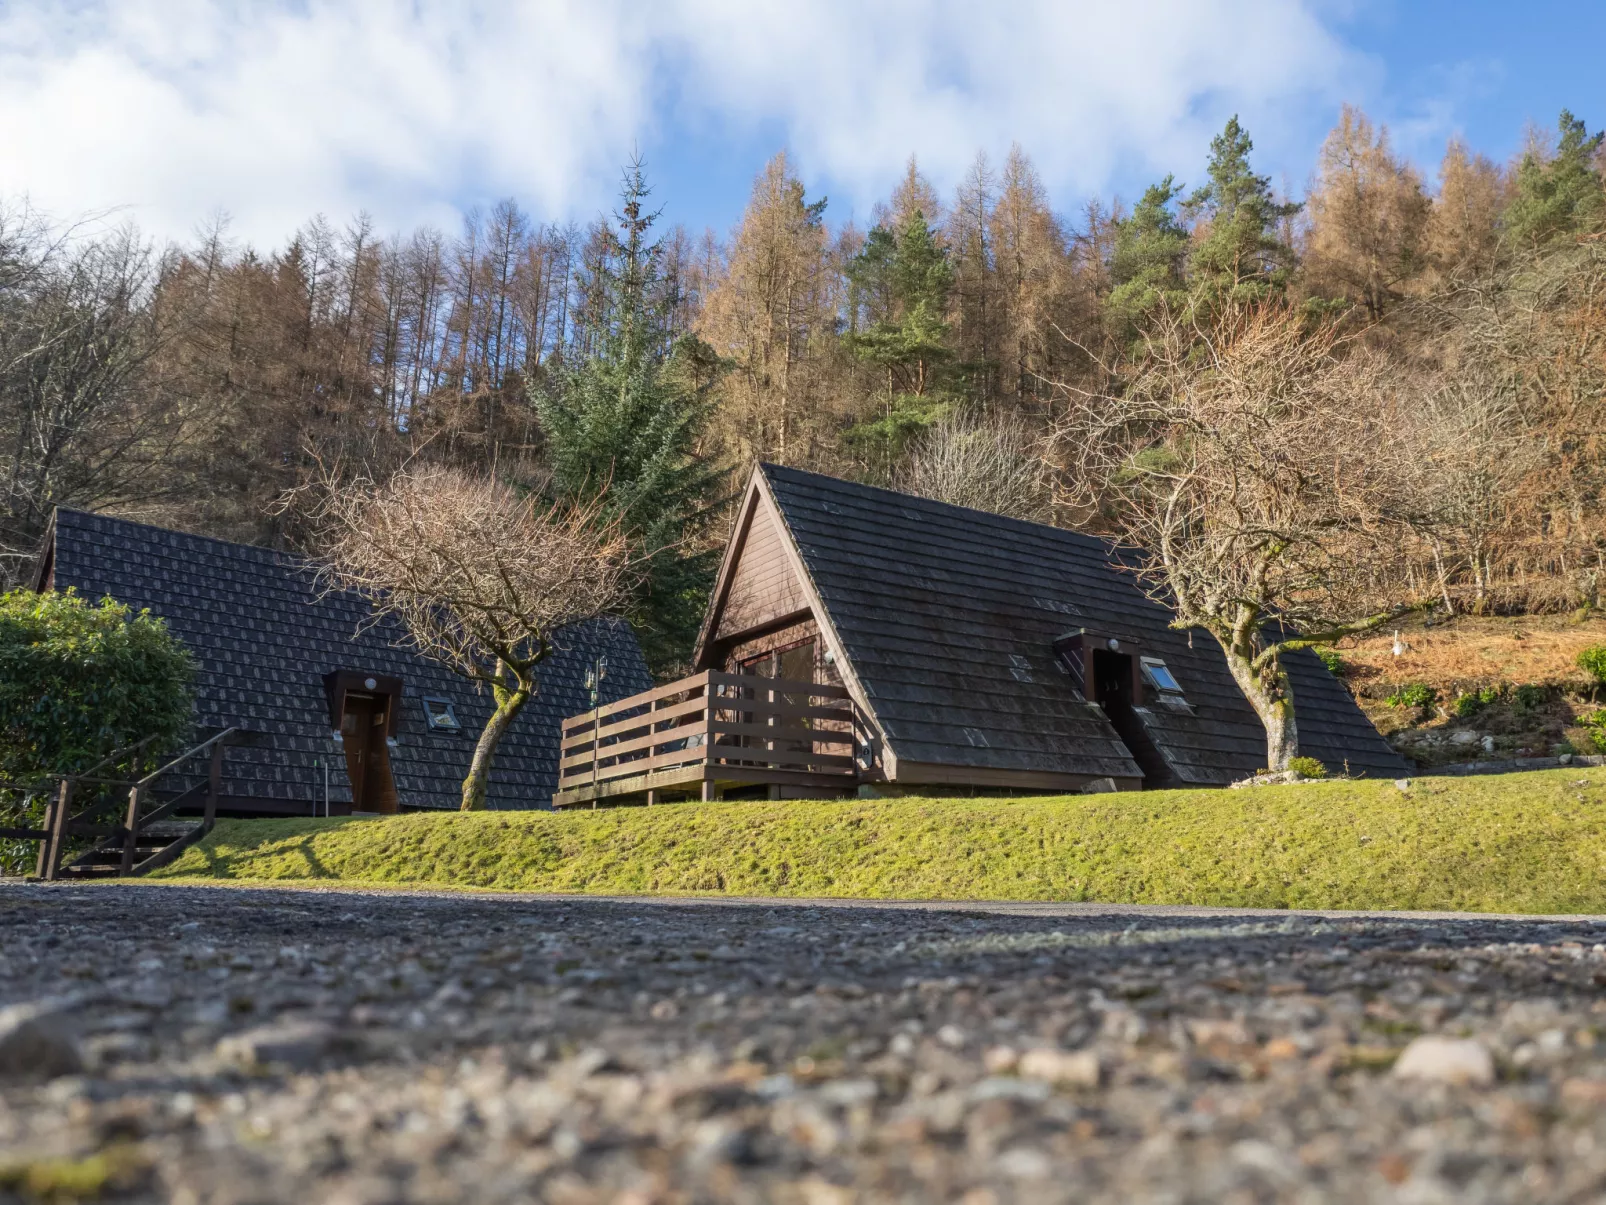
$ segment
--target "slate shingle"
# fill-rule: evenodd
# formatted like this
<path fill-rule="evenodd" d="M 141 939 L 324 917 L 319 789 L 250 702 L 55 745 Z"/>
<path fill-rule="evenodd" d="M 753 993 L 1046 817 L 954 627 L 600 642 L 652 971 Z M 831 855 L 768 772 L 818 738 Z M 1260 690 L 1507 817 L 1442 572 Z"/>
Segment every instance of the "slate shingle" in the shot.
<path fill-rule="evenodd" d="M 1146 595 L 1106 542 L 1093 537 L 774 465 L 762 465 L 773 498 L 897 758 L 915 762 L 1114 777 L 1142 774 L 1100 709 L 1082 702 L 1053 660 L 1054 639 L 1077 629 L 1128 638 L 1146 655 L 1161 657 L 1184 688 L 1193 714 L 1156 705 L 1140 711 L 1151 738 L 1182 783 L 1223 784 L 1265 765 L 1265 735 L 1211 636 L 1172 631 L 1169 611 Z M 1395 777 L 1408 769 L 1313 652 L 1288 656 L 1303 752 L 1338 770 Z"/>
<path fill-rule="evenodd" d="M 450 671 L 396 646 L 399 630 L 390 623 L 372 624 L 368 605 L 353 594 L 320 592 L 307 562 L 288 554 L 62 508 L 54 519 L 54 584 L 95 600 L 105 595 L 160 616 L 196 656 L 196 720 L 201 727 L 238 726 L 269 735 L 262 747 L 230 749 L 225 795 L 305 802 L 323 798 L 323 761 L 329 764 L 329 798 L 336 803 L 351 802 L 343 757 L 332 740 L 322 675 L 341 668 L 399 677 L 404 685 L 391 765 L 399 798 L 408 807 L 455 809 L 475 739 L 492 710 L 490 696 Z M 612 618 L 566 629 L 553 656 L 541 667 L 539 694 L 524 709 L 498 745 L 488 793 L 490 808 L 547 808 L 556 785 L 561 721 L 591 706 L 584 679 L 595 656 L 608 658 L 602 697 L 608 702 L 650 688 L 651 680 L 637 642 L 626 624 Z M 451 699 L 463 730 L 455 735 L 428 728 L 421 701 L 425 696 Z"/>

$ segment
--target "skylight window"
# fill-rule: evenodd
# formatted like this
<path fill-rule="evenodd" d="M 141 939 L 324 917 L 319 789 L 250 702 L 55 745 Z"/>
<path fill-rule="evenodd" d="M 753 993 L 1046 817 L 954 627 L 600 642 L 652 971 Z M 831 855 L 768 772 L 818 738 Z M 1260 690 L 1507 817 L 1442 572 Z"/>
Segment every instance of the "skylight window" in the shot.
<path fill-rule="evenodd" d="M 1166 665 L 1162 659 L 1144 656 L 1140 660 L 1142 674 L 1147 683 L 1157 691 L 1161 702 L 1187 706 L 1182 686 Z"/>
<path fill-rule="evenodd" d="M 1143 668 L 1145 675 L 1158 690 L 1182 694 L 1182 688 L 1164 662 L 1153 658 L 1143 658 Z"/>
<path fill-rule="evenodd" d="M 435 697 L 426 697 L 422 700 L 425 710 L 428 727 L 433 730 L 456 732 L 461 730 L 461 725 L 457 717 L 452 703 L 447 699 Z"/>

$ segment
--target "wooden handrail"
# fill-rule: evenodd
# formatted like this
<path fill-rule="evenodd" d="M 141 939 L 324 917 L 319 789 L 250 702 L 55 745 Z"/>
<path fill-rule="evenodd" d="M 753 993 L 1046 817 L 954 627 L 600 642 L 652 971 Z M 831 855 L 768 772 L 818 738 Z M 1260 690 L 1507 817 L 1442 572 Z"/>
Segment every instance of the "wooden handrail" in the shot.
<path fill-rule="evenodd" d="M 145 746 L 155 739 L 155 733 L 132 744 L 119 749 L 108 755 L 99 762 L 74 777 L 82 781 L 89 781 L 89 776 L 108 764 L 114 764 L 119 759 Z M 128 781 L 126 780 L 101 780 L 105 781 Z"/>
<path fill-rule="evenodd" d="M 660 686 L 596 708 L 565 720 L 564 727 L 566 733 L 571 725 L 597 723 L 626 711 L 655 702 L 670 695 L 683 694 L 695 689 L 706 688 L 709 671 Z"/>
<path fill-rule="evenodd" d="M 144 787 L 197 754 L 208 749 L 236 732 L 237 727 L 230 727 L 218 733 L 201 744 L 194 747 L 132 784 L 134 788 Z"/>

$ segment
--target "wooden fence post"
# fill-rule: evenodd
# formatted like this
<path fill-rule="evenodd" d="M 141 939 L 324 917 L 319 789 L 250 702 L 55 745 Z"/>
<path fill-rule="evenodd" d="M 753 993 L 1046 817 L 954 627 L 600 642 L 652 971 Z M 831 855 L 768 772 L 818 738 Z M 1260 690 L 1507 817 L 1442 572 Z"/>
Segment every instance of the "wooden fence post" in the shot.
<path fill-rule="evenodd" d="M 209 772 L 208 791 L 203 816 L 203 830 L 210 831 L 214 825 L 221 787 L 225 738 L 220 738 L 214 743 L 211 753 Z"/>
<path fill-rule="evenodd" d="M 715 738 L 713 729 L 715 712 L 714 701 L 716 688 L 711 672 L 705 676 L 703 689 L 704 693 L 704 774 L 700 792 L 701 801 L 708 802 L 715 798 L 717 790 L 712 777 L 715 766 L 714 748 Z"/>
<path fill-rule="evenodd" d="M 592 729 L 593 763 L 592 786 L 594 791 L 597 784 L 599 773 L 600 743 L 600 707 L 593 708 L 592 719 Z"/>
<path fill-rule="evenodd" d="M 138 817 L 140 802 L 140 787 L 136 785 L 130 789 L 125 825 L 126 830 L 124 838 L 122 856 L 119 874 L 123 876 L 129 875 L 133 869 L 138 830 Z"/>
<path fill-rule="evenodd" d="M 36 877 L 42 879 L 46 877 L 46 869 L 49 863 L 49 852 L 58 803 L 58 799 L 54 796 L 47 800 L 42 823 L 43 836 L 40 842 L 36 863 Z"/>
<path fill-rule="evenodd" d="M 63 777 L 53 812 L 49 818 L 46 837 L 41 850 L 41 863 L 38 869 L 38 876 L 47 881 L 55 881 L 58 877 L 59 865 L 65 840 L 74 790 L 74 780 L 70 777 Z"/>

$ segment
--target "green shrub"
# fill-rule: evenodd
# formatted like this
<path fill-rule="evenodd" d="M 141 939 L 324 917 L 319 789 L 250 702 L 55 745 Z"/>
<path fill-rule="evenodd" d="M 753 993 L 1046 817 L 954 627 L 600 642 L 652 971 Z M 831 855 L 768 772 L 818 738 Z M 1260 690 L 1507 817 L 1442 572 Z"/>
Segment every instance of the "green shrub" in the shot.
<path fill-rule="evenodd" d="M 1304 756 L 1300 756 L 1289 759 L 1288 768 L 1303 778 L 1314 779 L 1326 778 L 1327 774 L 1326 766 L 1316 758 Z"/>
<path fill-rule="evenodd" d="M 1577 655 L 1577 664 L 1594 678 L 1597 683 L 1606 684 L 1606 645 L 1595 645 L 1584 649 Z"/>
<path fill-rule="evenodd" d="M 1513 693 L 1513 705 L 1517 710 L 1525 712 L 1531 711 L 1543 706 L 1548 699 L 1549 695 L 1548 689 L 1540 685 L 1526 684 L 1517 687 Z"/>
<path fill-rule="evenodd" d="M 1606 754 L 1606 711 L 1599 711 L 1581 719 L 1581 723 L 1589 730 L 1589 738 L 1597 753 Z"/>
<path fill-rule="evenodd" d="M 1498 688 L 1490 686 L 1476 692 L 1465 693 L 1458 696 L 1451 708 L 1453 714 L 1458 718 L 1466 719 L 1476 715 L 1488 706 L 1498 701 L 1499 693 Z"/>
<path fill-rule="evenodd" d="M 154 766 L 154 759 L 175 749 L 191 726 L 193 662 L 189 652 L 168 631 L 163 621 L 108 598 L 93 606 L 70 591 L 64 593 L 17 590 L 0 596 L 0 781 L 25 783 L 86 770 L 117 749 L 151 736 L 140 765 Z M 42 817 L 43 801 L 11 792 L 0 796 L 0 827 L 34 827 Z M 16 871 L 34 854 L 32 843 L 0 845 L 0 868 Z"/>
<path fill-rule="evenodd" d="M 1411 683 L 1400 687 L 1396 692 L 1385 699 L 1385 703 L 1392 707 L 1408 707 L 1423 711 L 1430 707 L 1437 701 L 1438 693 L 1433 687 L 1422 683 Z"/>
<path fill-rule="evenodd" d="M 1336 677 L 1344 675 L 1345 667 L 1342 657 L 1337 650 L 1329 648 L 1319 648 L 1315 651 L 1327 670 Z"/>

